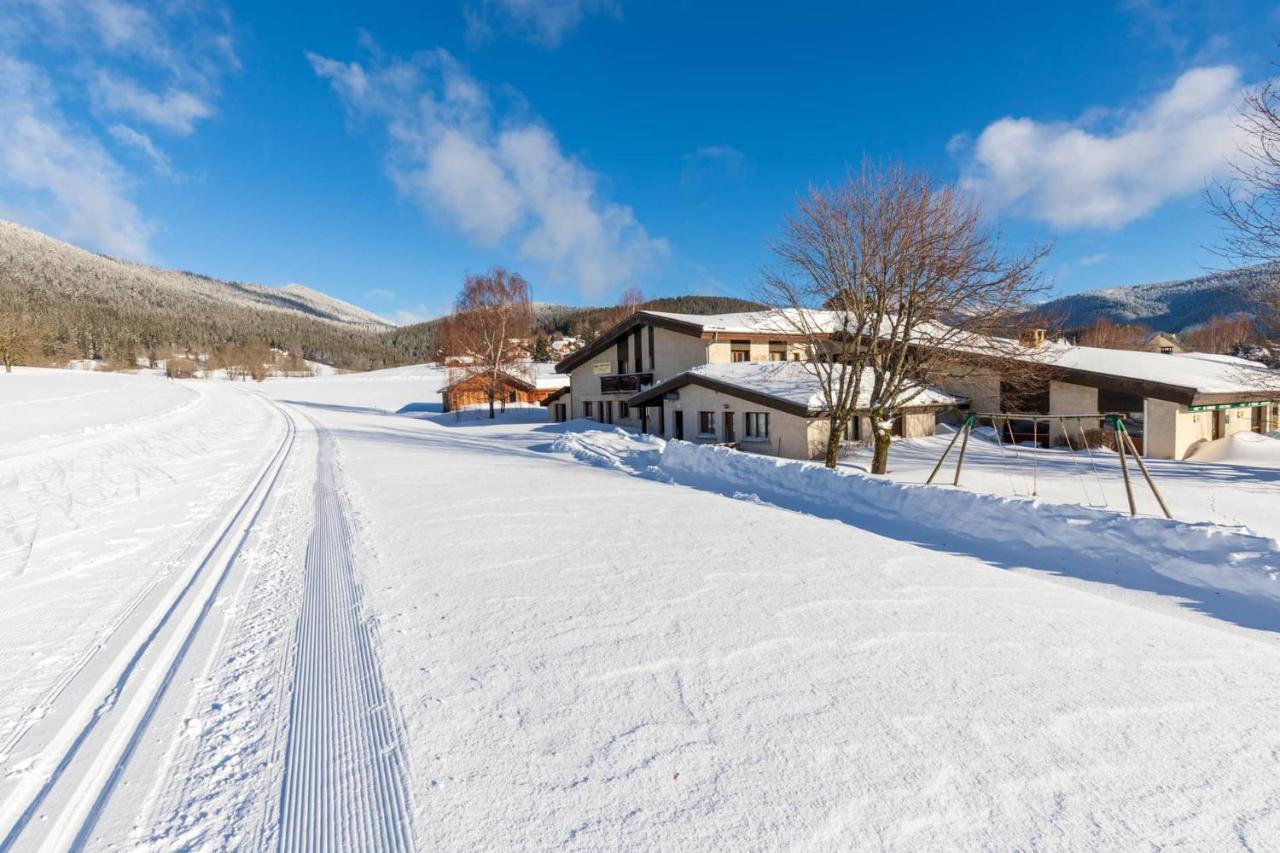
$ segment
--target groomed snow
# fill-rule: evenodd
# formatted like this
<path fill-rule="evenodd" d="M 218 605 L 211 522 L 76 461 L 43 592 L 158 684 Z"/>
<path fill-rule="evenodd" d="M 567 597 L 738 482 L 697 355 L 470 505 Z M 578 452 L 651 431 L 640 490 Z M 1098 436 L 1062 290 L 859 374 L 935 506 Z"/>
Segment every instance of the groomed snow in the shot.
<path fill-rule="evenodd" d="M 0 835 L 16 848 L 299 849 L 320 847 L 454 849 L 1266 849 L 1279 835 L 1280 609 L 1272 598 L 1185 582 L 1140 564 L 1135 549 L 1147 540 L 1165 557 L 1204 527 L 1083 515 L 941 488 L 928 492 L 880 482 L 815 507 L 807 477 L 760 457 L 670 444 L 585 422 L 531 423 L 514 411 L 495 421 L 439 415 L 439 370 L 414 368 L 372 374 L 250 383 L 172 382 L 198 396 L 190 410 L 145 376 L 117 379 L 134 404 L 84 444 L 51 438 L 36 452 L 0 464 L 0 532 L 13 543 L 0 566 Z M 49 371 L 39 394 L 71 397 L 82 375 Z M 1189 465 L 1225 490 L 1249 466 Z M 1220 557 L 1236 554 L 1249 531 L 1222 528 Z M 916 470 L 905 451 L 945 439 L 895 443 L 891 465 Z M 1275 481 L 1256 478 L 1251 503 L 1275 502 Z M 57 434 L 57 405 L 50 405 L 30 435 Z M 889 490 L 900 513 L 879 518 L 869 501 Z M 1058 524 L 1077 530 L 1069 548 L 1044 546 Z M 1261 545 L 1229 562 L 1240 570 L 1267 562 Z M 986 530 L 978 514 L 1007 513 Z M 975 452 L 975 484 L 989 474 Z"/>

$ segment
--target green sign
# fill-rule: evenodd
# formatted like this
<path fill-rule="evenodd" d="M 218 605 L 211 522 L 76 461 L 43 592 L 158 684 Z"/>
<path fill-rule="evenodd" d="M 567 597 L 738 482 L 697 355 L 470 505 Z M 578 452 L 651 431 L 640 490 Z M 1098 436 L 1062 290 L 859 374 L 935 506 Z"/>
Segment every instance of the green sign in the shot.
<path fill-rule="evenodd" d="M 1255 401 L 1198 405 L 1192 405 L 1188 407 L 1188 411 L 1195 413 L 1202 412 L 1265 407 L 1272 405 L 1274 401 L 1266 400 L 1264 401 Z"/>

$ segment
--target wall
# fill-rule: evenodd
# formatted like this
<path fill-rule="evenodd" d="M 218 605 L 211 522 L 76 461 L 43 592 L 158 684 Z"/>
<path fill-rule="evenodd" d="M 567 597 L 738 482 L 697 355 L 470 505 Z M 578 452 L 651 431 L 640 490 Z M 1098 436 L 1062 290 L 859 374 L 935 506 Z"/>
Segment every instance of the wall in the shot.
<path fill-rule="evenodd" d="M 1054 415 L 1087 414 L 1098 413 L 1099 395 L 1097 388 L 1053 380 L 1049 385 L 1049 414 Z M 1051 444 L 1060 444 L 1067 436 L 1072 446 L 1080 447 L 1083 443 L 1082 429 L 1097 428 L 1097 422 L 1088 420 L 1084 422 L 1051 420 L 1049 423 Z"/>
<path fill-rule="evenodd" d="M 1178 451 L 1177 434 L 1181 412 L 1185 412 L 1185 407 L 1166 401 L 1150 398 L 1146 399 L 1146 410 L 1144 430 L 1145 455 L 1152 458 L 1169 459 L 1179 459 L 1183 456 Z"/>
<path fill-rule="evenodd" d="M 944 366 L 931 372 L 929 379 L 931 384 L 946 392 L 966 397 L 970 399 L 970 412 L 1001 412 L 1000 376 L 993 371 L 980 370 L 970 371 L 958 368 L 956 373 L 949 372 Z"/>
<path fill-rule="evenodd" d="M 936 417 L 934 413 L 909 413 L 901 414 L 902 422 L 902 434 L 904 438 L 927 437 L 934 435 L 936 423 Z"/>
<path fill-rule="evenodd" d="M 812 458 L 809 435 L 810 423 L 808 419 L 700 386 L 687 385 L 679 389 L 679 399 L 666 401 L 666 438 L 673 438 L 674 412 L 683 411 L 685 440 L 697 443 L 714 443 L 723 441 L 723 416 L 726 411 L 732 412 L 736 439 L 742 451 L 805 459 Z M 767 442 L 748 441 L 745 434 L 745 412 L 768 412 L 770 416 L 770 436 Z M 716 433 L 712 438 L 697 435 L 699 411 L 712 411 L 715 415 Z"/>

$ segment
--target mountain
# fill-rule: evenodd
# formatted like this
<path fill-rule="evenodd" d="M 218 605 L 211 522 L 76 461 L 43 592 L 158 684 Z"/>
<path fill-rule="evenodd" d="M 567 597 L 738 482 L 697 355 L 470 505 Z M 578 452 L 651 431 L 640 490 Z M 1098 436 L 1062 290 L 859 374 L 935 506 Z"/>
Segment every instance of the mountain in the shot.
<path fill-rule="evenodd" d="M 139 356 L 213 352 L 221 347 L 259 341 L 279 349 L 300 353 L 306 359 L 356 371 L 434 360 L 440 319 L 398 327 L 365 310 L 296 283 L 279 288 L 142 265 L 86 251 L 23 226 L 0 220 L 0 322 L 23 331 L 24 363 L 62 364 L 71 359 L 101 359 L 131 365 Z M 617 309 L 535 303 L 535 330 L 590 337 L 615 320 Z M 653 300 L 643 307 L 686 313 L 720 313 L 758 309 L 758 304 L 730 297 L 680 296 Z"/>
<path fill-rule="evenodd" d="M 143 303 L 181 310 L 188 307 L 207 308 L 218 305 L 283 312 L 366 329 L 388 329 L 392 324 L 358 307 L 294 283 L 279 289 L 252 283 L 226 281 L 195 273 L 162 269 L 95 254 L 17 224 L 0 220 L 0 285 L 49 291 L 67 299 L 83 299 L 120 304 Z"/>
<path fill-rule="evenodd" d="M 278 288 L 141 265 L 89 252 L 13 223 L 0 221 L 0 312 L 18 318 L 40 363 L 59 363 L 71 359 L 105 359 L 128 363 L 136 356 L 187 352 L 206 353 L 223 346 L 259 339 L 279 349 L 300 350 L 306 359 L 351 369 L 369 369 L 403 363 L 406 359 L 385 339 L 393 325 L 357 307 L 296 284 Z"/>
<path fill-rule="evenodd" d="M 1158 331 L 1180 332 L 1205 323 L 1216 315 L 1253 315 L 1260 293 L 1280 281 L 1280 263 L 1255 265 L 1183 280 L 1113 287 L 1074 294 L 1044 303 L 1034 312 L 1060 328 L 1079 328 L 1102 318 L 1125 324 L 1139 324 Z"/>

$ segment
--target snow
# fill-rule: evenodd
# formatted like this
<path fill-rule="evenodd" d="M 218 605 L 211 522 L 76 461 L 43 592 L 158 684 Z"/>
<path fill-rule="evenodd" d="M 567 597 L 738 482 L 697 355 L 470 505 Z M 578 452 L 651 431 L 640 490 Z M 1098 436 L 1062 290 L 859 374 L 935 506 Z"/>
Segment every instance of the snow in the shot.
<path fill-rule="evenodd" d="M 1270 370 L 1256 362 L 1234 357 L 1199 353 L 1186 353 L 1171 355 L 1141 351 L 1129 351 L 1049 343 L 1036 351 L 1036 358 L 1046 364 L 1128 378 L 1191 388 L 1202 394 L 1272 390 L 1280 398 L 1280 371 Z"/>
<path fill-rule="evenodd" d="M 693 368 L 687 373 L 704 376 L 737 387 L 765 394 L 818 411 L 825 408 L 821 382 L 810 369 L 799 361 L 747 362 L 701 365 Z M 903 393 L 907 406 L 953 405 L 958 401 L 955 397 L 933 388 L 924 388 L 912 396 L 913 388 Z M 866 408 L 870 402 L 872 383 L 872 370 L 868 368 L 864 370 L 857 407 Z"/>
<path fill-rule="evenodd" d="M 1276 791 L 1280 608 L 1263 578 L 1277 532 L 1252 523 L 1276 503 L 1275 468 L 1171 462 L 1158 473 L 1183 521 L 1173 523 L 895 483 L 572 422 L 460 420 L 439 413 L 440 369 L 421 366 L 368 374 L 231 383 L 53 371 L 0 375 L 0 400 L 25 423 L 20 455 L 0 454 L 0 846 L 174 849 L 490 849 L 1134 849 L 1266 849 L 1280 834 Z M 1251 531 L 1185 515 L 1187 495 L 1208 491 L 1219 513 L 1234 490 L 1253 508 Z M 915 476 L 944 438 L 894 442 L 894 476 Z M 995 480 L 985 442 L 973 442 L 973 484 Z M 1043 487 L 1057 489 L 1059 464 L 1042 455 Z"/>
<path fill-rule="evenodd" d="M 1063 343 L 1051 342 L 1027 354 L 1039 363 L 1083 370 L 1114 376 L 1192 388 L 1200 393 L 1223 393 L 1273 390 L 1280 398 L 1280 371 L 1270 370 L 1255 362 L 1227 356 L 1186 353 L 1173 356 L 1142 351 L 1127 351 L 1070 345 Z M 836 329 L 838 315 L 831 312 L 809 311 L 810 320 L 803 322 L 785 319 L 794 309 L 718 315 L 689 315 L 664 312 L 642 312 L 702 327 L 703 333 L 746 334 L 792 334 L 801 325 Z M 1006 353 L 1018 350 L 1013 341 L 1003 341 L 995 345 L 984 343 L 974 345 L 985 352 Z M 937 340 L 946 337 L 944 332 L 930 332 Z"/>
<path fill-rule="evenodd" d="M 1240 432 L 1224 438 L 1207 442 L 1197 448 L 1191 458 L 1193 462 L 1210 463 L 1214 462 L 1280 468 L 1280 435 L 1262 435 L 1250 432 Z"/>

